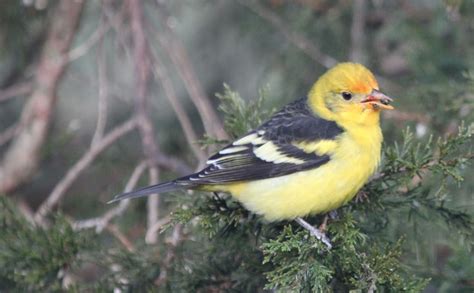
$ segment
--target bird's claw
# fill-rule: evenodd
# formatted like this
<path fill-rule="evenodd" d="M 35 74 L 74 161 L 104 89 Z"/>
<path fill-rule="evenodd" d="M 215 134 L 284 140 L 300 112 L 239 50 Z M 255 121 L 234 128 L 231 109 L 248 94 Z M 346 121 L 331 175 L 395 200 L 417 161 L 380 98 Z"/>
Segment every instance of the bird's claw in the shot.
<path fill-rule="evenodd" d="M 367 202 L 370 201 L 367 193 L 366 192 L 361 190 L 361 191 L 358 192 L 355 198 L 355 202 L 357 203 L 361 203 L 367 201 Z"/>

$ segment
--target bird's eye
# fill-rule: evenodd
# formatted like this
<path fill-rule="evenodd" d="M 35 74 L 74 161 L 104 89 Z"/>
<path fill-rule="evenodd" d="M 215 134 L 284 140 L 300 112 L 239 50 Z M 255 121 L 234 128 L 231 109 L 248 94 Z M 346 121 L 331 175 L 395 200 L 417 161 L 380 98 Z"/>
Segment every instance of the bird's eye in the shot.
<path fill-rule="evenodd" d="M 348 92 L 342 92 L 342 96 L 345 100 L 349 100 L 352 99 L 352 94 Z"/>

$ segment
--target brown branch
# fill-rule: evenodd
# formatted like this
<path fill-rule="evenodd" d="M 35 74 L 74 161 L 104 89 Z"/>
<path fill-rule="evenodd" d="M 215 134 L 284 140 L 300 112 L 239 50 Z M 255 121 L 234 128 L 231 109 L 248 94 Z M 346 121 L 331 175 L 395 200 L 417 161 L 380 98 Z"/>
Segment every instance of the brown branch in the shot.
<path fill-rule="evenodd" d="M 153 164 L 155 164 L 159 167 L 164 168 L 179 174 L 180 175 L 186 175 L 192 172 L 194 170 L 183 161 L 177 158 L 163 153 L 159 149 L 156 155 L 153 159 Z M 128 54 L 130 50 L 127 50 L 126 41 L 126 37 L 122 35 L 128 28 L 122 26 L 123 17 L 115 17 L 112 11 L 112 8 L 107 5 L 104 5 L 103 8 L 104 13 L 114 29 L 123 46 L 124 49 Z M 127 11 L 125 3 L 122 7 L 119 13 L 123 14 Z"/>
<path fill-rule="evenodd" d="M 40 150 L 45 140 L 55 104 L 57 87 L 66 67 L 66 56 L 77 29 L 84 1 L 60 1 L 52 18 L 51 26 L 35 73 L 34 88 L 30 98 L 23 108 L 20 120 L 21 130 L 16 136 L 7 150 L 0 165 L 0 194 L 8 193 L 29 178 L 35 171 L 39 160 Z"/>
<path fill-rule="evenodd" d="M 187 142 L 200 164 L 204 163 L 206 161 L 207 157 L 203 150 L 195 143 L 199 140 L 194 130 L 191 122 L 177 96 L 172 82 L 169 73 L 157 54 L 155 54 L 154 59 L 154 72 L 156 77 L 160 82 L 162 86 L 165 96 L 170 103 L 173 109 L 184 132 Z"/>
<path fill-rule="evenodd" d="M 353 3 L 352 24 L 351 27 L 351 47 L 349 59 L 355 62 L 365 63 L 367 54 L 366 56 L 365 51 L 366 53 L 365 45 L 366 41 L 365 28 L 365 22 L 367 10 L 367 0 L 354 0 Z"/>
<path fill-rule="evenodd" d="M 117 43 L 116 47 L 122 49 L 126 53 L 127 57 L 131 58 L 130 51 L 128 47 L 129 39 L 129 33 L 130 29 L 129 25 L 124 23 L 126 12 L 127 14 L 127 2 L 123 1 L 121 6 L 119 7 L 118 12 L 114 13 L 115 5 L 114 1 L 103 1 L 102 10 L 105 16 L 107 21 L 110 23 L 116 34 L 117 39 Z"/>
<path fill-rule="evenodd" d="M 146 240 L 148 237 L 152 237 L 151 235 L 158 233 L 162 226 L 169 223 L 171 221 L 171 217 L 169 216 L 165 216 L 167 217 L 162 218 L 159 220 L 155 221 L 153 225 L 148 228 L 146 234 L 147 234 L 145 238 Z"/>
<path fill-rule="evenodd" d="M 115 237 L 115 238 L 119 240 L 122 245 L 130 252 L 135 252 L 135 247 L 131 241 L 124 235 L 116 225 L 110 224 L 105 228 Z"/>
<path fill-rule="evenodd" d="M 168 247 L 166 255 L 164 259 L 161 264 L 161 269 L 160 273 L 158 277 L 154 282 L 155 286 L 160 286 L 166 282 L 167 276 L 167 272 L 175 256 L 176 249 L 180 242 L 182 241 L 183 237 L 182 225 L 177 223 L 174 227 L 171 237 L 168 242 L 169 247 Z"/>
<path fill-rule="evenodd" d="M 106 68 L 106 59 L 104 53 L 104 46 L 101 38 L 96 58 L 97 60 L 98 80 L 99 86 L 98 95 L 97 120 L 96 127 L 91 143 L 92 145 L 98 142 L 102 138 L 104 134 L 107 121 L 107 100 L 109 92 L 108 82 Z M 105 19 L 102 17 L 102 21 Z"/>
<path fill-rule="evenodd" d="M 71 167 L 63 178 L 56 185 L 48 197 L 40 206 L 35 215 L 35 221 L 41 224 L 45 224 L 45 218 L 47 215 L 61 199 L 72 184 L 87 167 L 94 161 L 97 156 L 111 145 L 117 140 L 129 132 L 135 129 L 137 125 L 137 121 L 134 119 L 129 119 L 109 132 L 102 140 L 93 146 Z"/>
<path fill-rule="evenodd" d="M 193 103 L 196 107 L 203 123 L 205 129 L 208 134 L 219 139 L 227 139 L 228 136 L 223 127 L 223 125 L 213 107 L 201 84 L 198 79 L 186 50 L 183 45 L 174 33 L 167 23 L 163 23 L 164 32 L 157 36 L 161 46 L 166 52 L 175 66 Z"/>
<path fill-rule="evenodd" d="M 160 167 L 167 169 L 176 173 L 183 176 L 189 174 L 194 171 L 193 170 L 193 169 L 181 160 L 177 158 L 158 152 L 157 156 L 155 157 L 153 163 Z"/>
<path fill-rule="evenodd" d="M 147 112 L 147 88 L 151 73 L 151 69 L 149 49 L 144 30 L 142 4 L 140 0 L 129 0 L 128 4 L 132 33 L 133 47 L 133 58 L 135 63 L 137 100 L 136 101 L 136 112 L 139 129 L 142 141 L 143 150 L 150 167 L 150 184 L 155 184 L 158 182 L 159 170 L 153 165 L 154 159 L 158 153 L 159 149 L 154 134 L 154 128 Z M 159 219 L 159 198 L 155 195 L 148 196 L 147 211 L 147 226 L 150 227 Z M 157 240 L 157 234 L 155 233 L 146 239 L 147 243 L 155 243 Z"/>
<path fill-rule="evenodd" d="M 17 96 L 25 95 L 30 93 L 33 89 L 33 83 L 31 82 L 23 82 L 21 83 L 15 84 L 5 89 L 0 90 L 0 103 L 8 100 Z"/>
<path fill-rule="evenodd" d="M 4 145 L 6 143 L 14 138 L 20 131 L 20 125 L 19 125 L 15 123 L 16 124 L 14 124 L 10 126 L 1 133 L 0 134 L 0 146 Z"/>
<path fill-rule="evenodd" d="M 109 210 L 101 216 L 99 217 L 83 220 L 75 221 L 73 224 L 73 228 L 78 230 L 90 228 L 95 228 L 97 233 L 101 233 L 105 227 L 109 224 L 112 219 L 123 214 L 129 205 L 130 201 L 129 199 L 127 200 L 123 200 L 115 207 Z M 129 192 L 133 190 L 144 171 L 146 170 L 147 166 L 146 162 L 142 161 L 139 165 L 138 164 L 132 173 L 124 189 L 124 192 Z"/>
<path fill-rule="evenodd" d="M 237 0 L 237 2 L 246 7 L 259 16 L 264 19 L 283 34 L 287 40 L 313 60 L 326 68 L 330 68 L 337 64 L 339 61 L 331 56 L 324 53 L 308 39 L 303 35 L 290 29 L 289 27 L 278 15 L 256 1 L 242 0 Z M 377 80 L 385 87 L 389 87 L 394 88 L 399 87 L 394 83 L 381 76 L 376 75 Z"/>
<path fill-rule="evenodd" d="M 68 60 L 68 62 L 71 62 L 83 56 L 88 53 L 91 48 L 96 44 L 103 39 L 104 35 L 109 31 L 112 26 L 110 22 L 106 22 L 108 23 L 102 24 L 90 35 L 88 39 L 78 46 L 69 51 L 67 56 Z M 120 18 L 120 15 L 115 16 Z"/>
<path fill-rule="evenodd" d="M 153 228 L 159 220 L 160 199 L 158 194 L 153 194 L 148 197 L 147 204 L 147 229 L 145 237 L 145 242 L 148 244 L 156 244 L 158 240 L 158 233 L 154 230 L 152 230 L 152 226 Z M 155 167 L 151 167 L 149 170 L 149 178 L 150 176 L 149 184 L 152 185 L 157 184 L 159 179 L 159 169 Z"/>
<path fill-rule="evenodd" d="M 259 16 L 264 19 L 284 35 L 288 40 L 312 59 L 316 62 L 327 68 L 333 67 L 338 61 L 332 57 L 324 53 L 304 36 L 297 32 L 292 31 L 284 21 L 275 13 L 269 9 L 262 5 L 257 1 L 237 0 L 237 2 L 246 7 Z"/>

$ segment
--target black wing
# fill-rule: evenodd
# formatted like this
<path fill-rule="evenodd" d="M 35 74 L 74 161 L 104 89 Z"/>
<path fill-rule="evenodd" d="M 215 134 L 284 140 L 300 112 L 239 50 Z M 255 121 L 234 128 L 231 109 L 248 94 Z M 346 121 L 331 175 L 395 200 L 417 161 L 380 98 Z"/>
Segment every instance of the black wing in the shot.
<path fill-rule="evenodd" d="M 214 155 L 210 157 L 205 168 L 198 173 L 178 179 L 175 183 L 192 184 L 216 184 L 270 178 L 289 174 L 299 171 L 318 167 L 330 161 L 330 155 L 319 155 L 314 152 L 306 152 L 294 143 L 307 141 L 314 142 L 320 140 L 333 140 L 344 131 L 335 122 L 326 120 L 315 116 L 307 104 L 307 99 L 300 99 L 286 106 L 258 128 L 230 144 Z"/>

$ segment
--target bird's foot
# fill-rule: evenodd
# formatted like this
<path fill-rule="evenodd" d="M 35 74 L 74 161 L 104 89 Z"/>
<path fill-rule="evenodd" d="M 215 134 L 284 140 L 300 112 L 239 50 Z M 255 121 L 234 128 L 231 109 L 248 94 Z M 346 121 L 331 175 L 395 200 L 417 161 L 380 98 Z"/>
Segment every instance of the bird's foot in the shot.
<path fill-rule="evenodd" d="M 334 210 L 330 211 L 328 215 L 330 216 L 328 217 L 332 220 L 336 220 L 339 219 L 339 215 L 338 210 Z"/>
<path fill-rule="evenodd" d="M 367 193 L 361 190 L 361 191 L 358 192 L 355 198 L 355 202 L 357 203 L 361 203 L 366 201 L 370 201 Z"/>
<path fill-rule="evenodd" d="M 325 233 L 327 230 L 328 222 L 329 218 L 330 220 L 334 220 L 338 219 L 338 214 L 337 210 L 332 210 L 324 216 L 323 222 L 321 224 L 318 229 L 322 232 Z"/>
<path fill-rule="evenodd" d="M 320 225 L 318 229 L 319 229 L 320 232 L 325 233 L 327 230 L 327 225 L 328 219 L 329 217 L 327 213 L 324 217 L 323 221 Z"/>
<path fill-rule="evenodd" d="M 310 224 L 301 218 L 296 218 L 295 221 L 304 228 L 309 231 L 311 235 L 315 237 L 319 240 L 322 241 L 330 250 L 332 247 L 332 245 L 329 239 L 324 232 L 321 231 Z"/>

